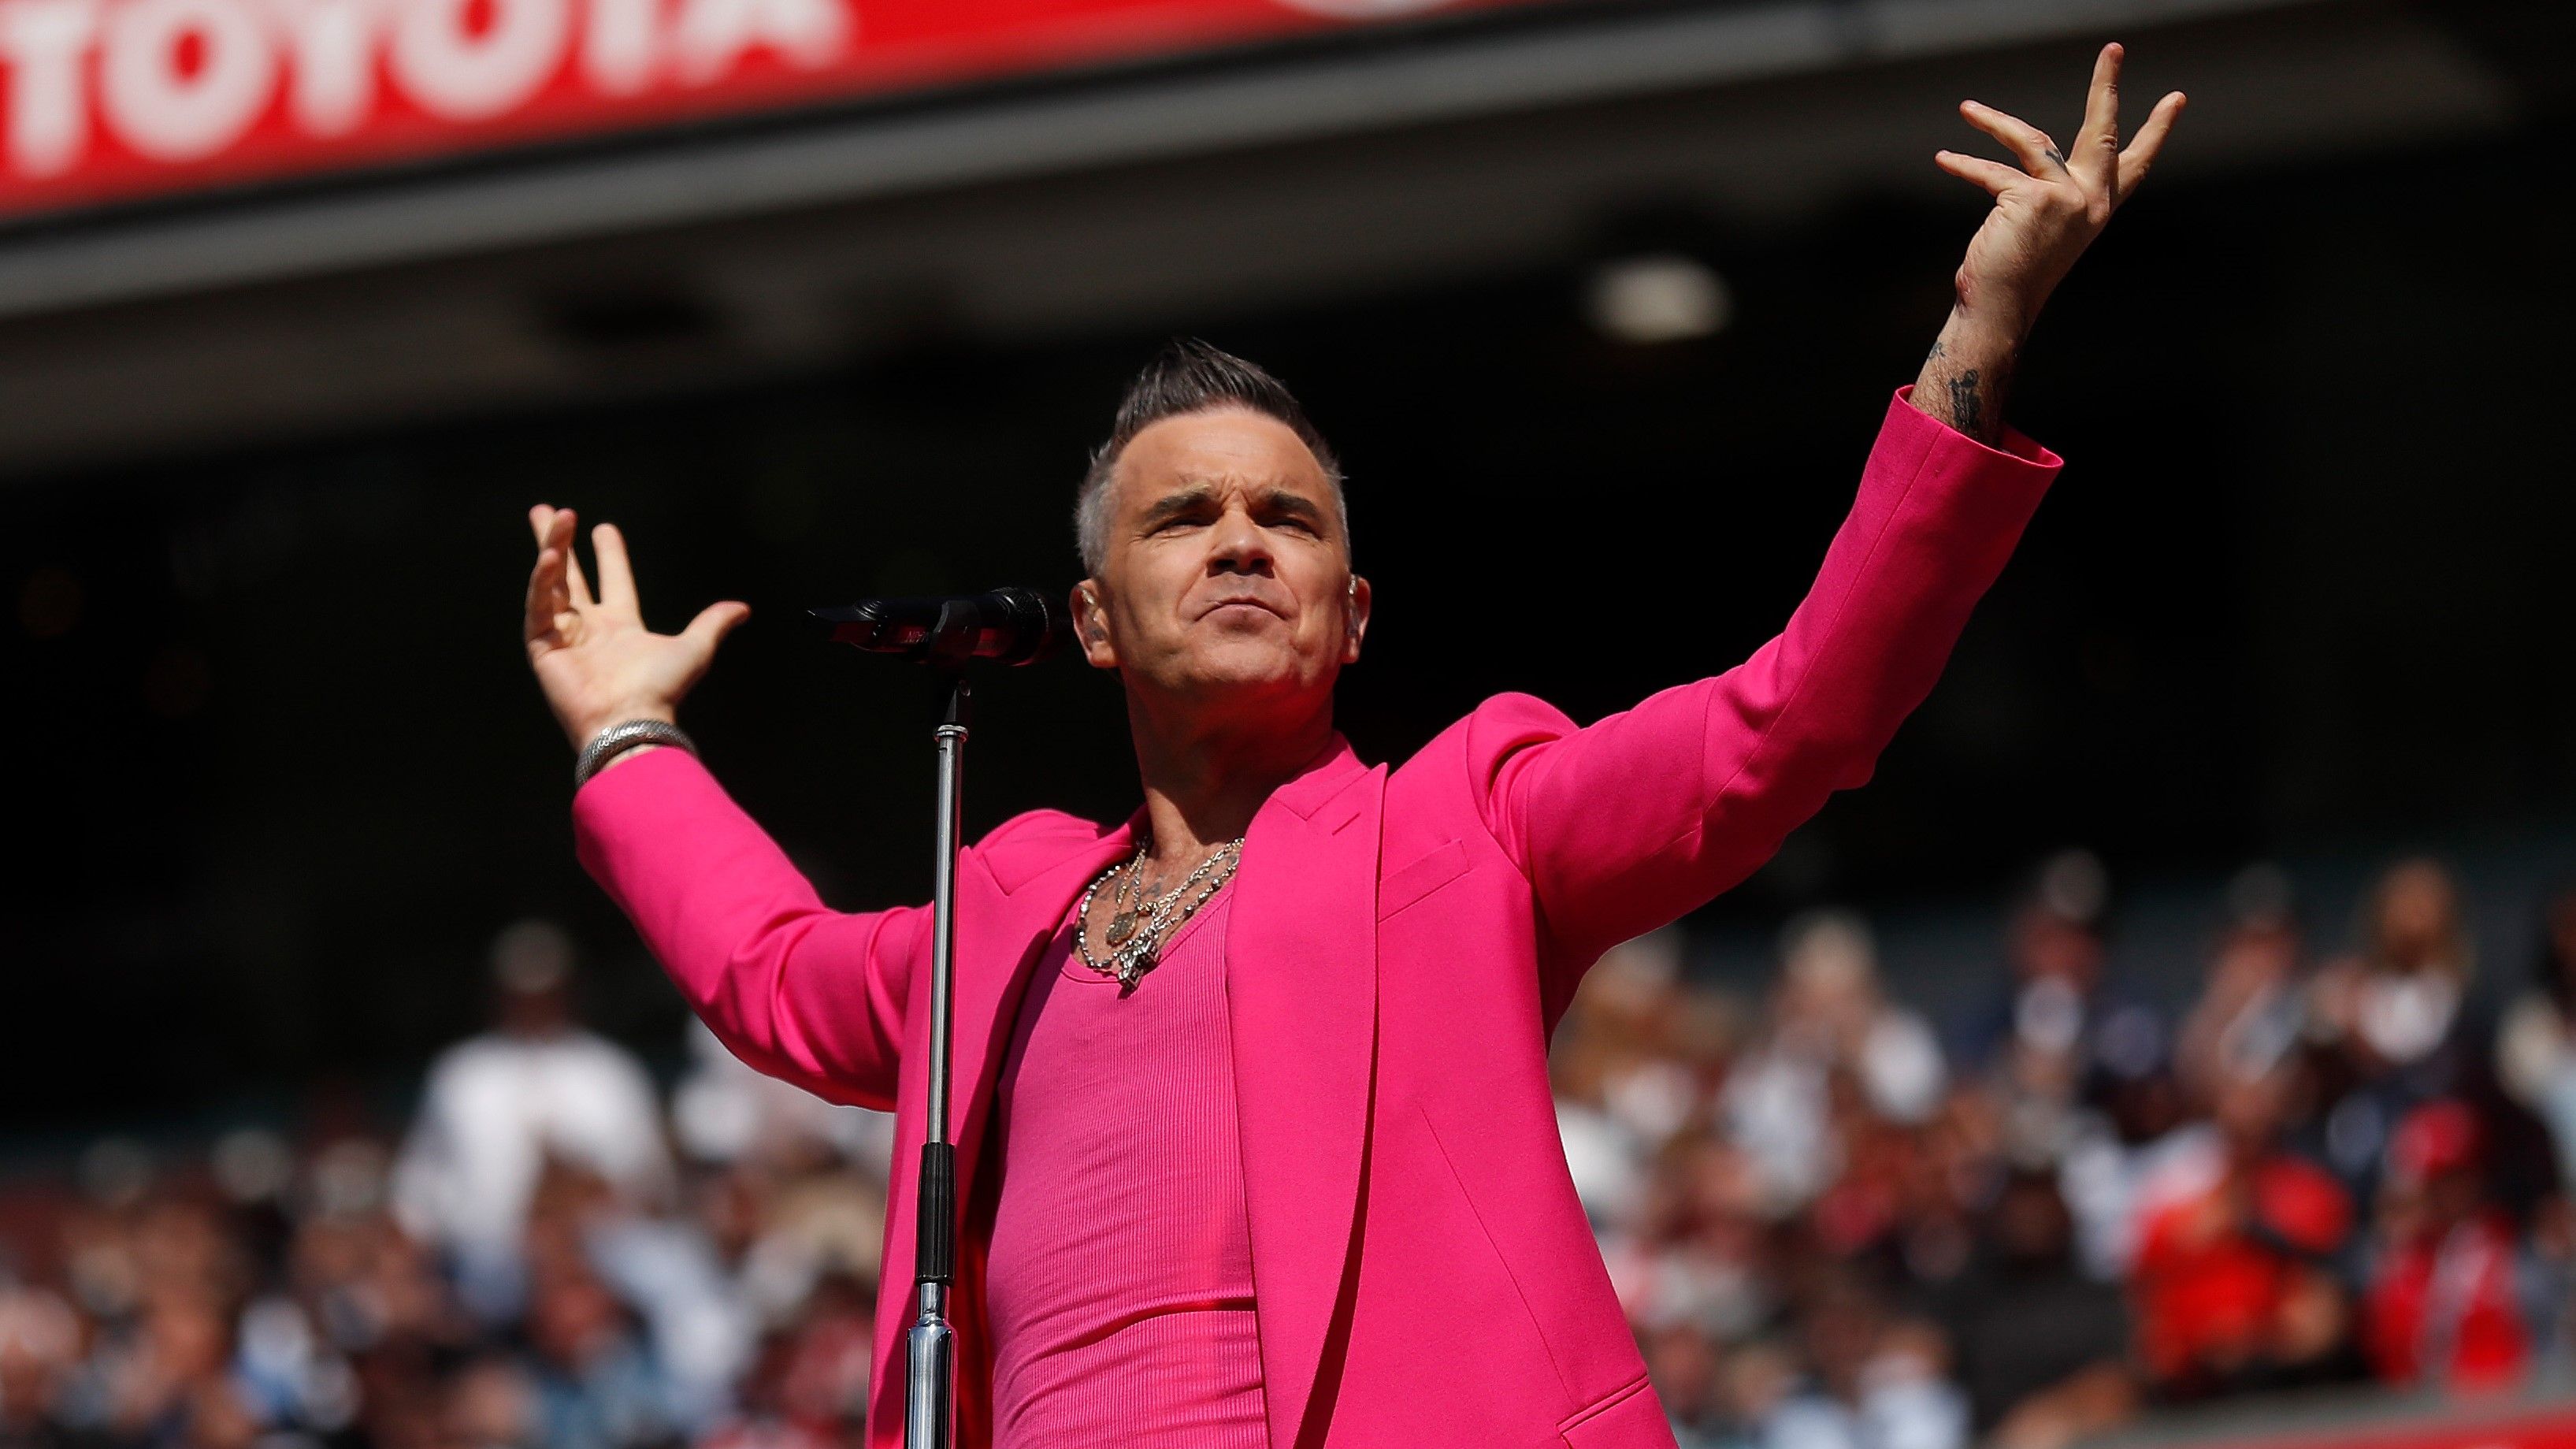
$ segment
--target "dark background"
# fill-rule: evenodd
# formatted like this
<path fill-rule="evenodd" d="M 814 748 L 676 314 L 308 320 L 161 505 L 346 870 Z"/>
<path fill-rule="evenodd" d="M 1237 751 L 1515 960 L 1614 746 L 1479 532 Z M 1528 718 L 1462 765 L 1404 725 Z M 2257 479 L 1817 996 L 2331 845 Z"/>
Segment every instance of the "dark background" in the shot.
<path fill-rule="evenodd" d="M 17 857 L 0 881 L 0 945 L 12 1026 L 0 1063 L 0 1127 L 28 1144 L 281 1102 L 320 1083 L 401 1092 L 430 1052 L 480 1021 L 492 931 L 528 913 L 566 920 L 591 950 L 590 1000 L 603 1025 L 657 1054 L 672 1050 L 682 1009 L 570 852 L 565 746 L 541 705 L 515 637 L 537 499 L 626 528 L 652 623 L 668 630 L 718 596 L 755 605 L 685 717 L 717 773 L 844 907 L 920 898 L 928 889 L 928 699 L 899 668 L 823 648 L 800 627 L 803 606 L 866 593 L 1071 582 L 1070 491 L 1126 377 L 1171 329 L 1136 327 L 992 346 L 937 335 L 797 375 L 25 477 L 1 486 L 0 809 Z M 1704 931 L 1767 925 L 1802 904 L 1992 900 L 2038 852 L 2085 841 L 2122 877 L 2215 875 L 2251 858 L 2373 849 L 2385 841 L 2559 849 L 2576 814 L 2576 658 L 2562 555 L 2576 517 L 2564 431 L 2569 204 L 2552 114 L 2538 108 L 2500 139 L 2377 148 L 2149 186 L 2054 301 L 2019 379 L 2010 414 L 2070 465 L 1936 691 L 1863 791 L 1837 799 L 1759 879 L 1704 912 Z M 1487 693 L 1529 689 L 1587 719 L 1743 657 L 1786 618 L 1843 510 L 1890 389 L 1912 377 L 1980 202 L 1964 188 L 1948 203 L 1858 193 L 1794 228 L 1649 213 L 1633 226 L 1709 259 L 1735 293 L 1735 323 L 1707 341 L 1634 349 L 1598 338 L 1576 306 L 1584 259 L 1187 322 L 1296 386 L 1348 463 L 1359 560 L 1379 599 L 1367 660 L 1344 684 L 1344 727 L 1366 757 L 1398 760 Z M 971 759 L 970 828 L 1040 805 L 1123 815 L 1135 793 L 1116 690 L 1063 659 L 989 681 Z M 686 317 L 607 321 L 647 349 Z"/>

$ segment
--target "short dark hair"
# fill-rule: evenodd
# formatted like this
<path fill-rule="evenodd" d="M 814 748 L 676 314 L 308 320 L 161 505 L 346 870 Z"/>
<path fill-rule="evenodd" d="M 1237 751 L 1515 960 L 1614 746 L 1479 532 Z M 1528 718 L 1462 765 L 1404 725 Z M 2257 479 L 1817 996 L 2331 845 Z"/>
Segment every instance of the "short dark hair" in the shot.
<path fill-rule="evenodd" d="M 1125 447 L 1148 426 L 1171 417 L 1235 407 L 1271 417 L 1290 428 L 1307 446 L 1333 487 L 1337 512 L 1346 541 L 1350 530 L 1342 474 L 1336 455 L 1287 386 L 1260 366 L 1193 337 L 1173 339 L 1131 382 L 1118 408 L 1110 435 L 1093 453 L 1076 502 L 1075 519 L 1078 544 L 1086 570 L 1097 576 L 1106 560 L 1109 484 Z"/>

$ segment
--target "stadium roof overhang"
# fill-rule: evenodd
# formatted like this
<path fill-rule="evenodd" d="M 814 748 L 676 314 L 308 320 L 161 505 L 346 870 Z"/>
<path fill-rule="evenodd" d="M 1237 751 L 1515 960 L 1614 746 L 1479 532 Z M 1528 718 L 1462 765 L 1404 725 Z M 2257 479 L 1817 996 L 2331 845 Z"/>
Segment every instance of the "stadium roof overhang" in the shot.
<path fill-rule="evenodd" d="M 89 460 L 694 378 L 792 370 L 915 336 L 925 327 L 981 340 L 1180 322 L 1246 307 L 1581 256 L 1604 217 L 1643 203 L 1706 206 L 1743 225 L 1786 224 L 1858 191 L 1955 186 L 1927 164 L 1935 145 L 1958 143 L 1948 108 L 1964 93 L 2045 117 L 2068 110 L 2090 44 L 2111 33 L 2133 41 L 2137 90 L 2187 82 L 2201 103 L 2173 171 L 2506 124 L 2515 89 L 2454 32 L 2400 4 L 2284 0 L 1764 0 L 1764 4 L 1581 4 L 1581 0 L 920 0 L 920 16 L 1156 13 L 1163 29 L 974 47 L 975 33 L 912 68 L 781 78 L 778 57 L 840 0 L 677 0 L 761 26 L 774 54 L 742 94 L 651 102 L 555 92 L 600 85 L 603 20 L 636 0 L 591 0 L 557 38 L 535 120 L 493 110 L 491 67 L 456 60 L 513 9 L 568 0 L 382 0 L 454 17 L 442 80 L 388 49 L 369 72 L 398 133 L 349 121 L 346 78 L 318 102 L 293 66 L 323 49 L 310 8 L 371 0 L 0 0 L 0 62 L 19 60 L 9 111 L 9 163 L 44 173 L 0 190 L 21 219 L 0 234 L 0 469 Z M 189 87 L 216 65 L 211 6 L 262 4 L 309 17 L 269 61 L 249 155 L 205 147 L 208 106 Z M 50 132 L 25 83 L 30 7 L 89 8 L 83 147 L 67 162 L 58 95 Z M 109 42 L 152 6 L 162 16 L 160 93 Z M 697 337 L 642 366 L 589 345 L 622 329 Z M 849 0 L 835 50 L 861 54 L 895 1 Z M 485 108 L 443 131 L 423 120 L 419 95 Z M 292 131 L 338 93 L 342 143 Z"/>

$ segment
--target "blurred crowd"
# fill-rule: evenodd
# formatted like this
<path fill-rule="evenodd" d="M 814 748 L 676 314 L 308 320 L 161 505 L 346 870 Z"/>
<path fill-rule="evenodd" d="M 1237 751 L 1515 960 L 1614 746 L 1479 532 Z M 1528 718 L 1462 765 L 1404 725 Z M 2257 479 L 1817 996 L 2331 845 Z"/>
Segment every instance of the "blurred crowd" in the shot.
<path fill-rule="evenodd" d="M 2271 1389 L 2368 1381 L 2462 1392 L 2506 1390 L 2569 1365 L 2576 1247 L 2576 892 L 2552 902 L 2533 962 L 2476 960 L 2458 881 L 2429 859 L 2390 867 L 2336 953 L 2317 952 L 2280 876 L 2252 870 L 2231 886 L 2189 1007 L 2160 1011 L 2109 971 L 2107 881 L 2078 853 L 2047 862 L 2011 915 L 1991 1002 L 1959 1021 L 1930 1022 L 1893 999 L 1865 921 L 1820 912 L 1783 931 L 1776 977 L 1758 1002 L 1695 985 L 1673 934 L 1629 943 L 1598 966 L 1555 1044 L 1556 1087 L 1569 1164 L 1685 1449 L 2053 1449 L 2161 1406 Z M 521 923 L 493 946 L 494 1024 L 433 1063 L 408 1124 L 386 1133 L 355 1112 L 286 1134 L 247 1129 L 185 1152 L 99 1142 L 67 1183 L 39 1173 L 0 1182 L 0 1449 L 379 1446 L 383 1449 L 812 1449 L 860 1442 L 891 1124 L 754 1075 L 694 1028 L 688 1066 L 668 1088 L 573 1014 L 572 943 L 552 925 Z"/>
<path fill-rule="evenodd" d="M 2510 1390 L 2568 1367 L 2576 1141 L 2576 892 L 2553 901 L 2533 961 L 2477 962 L 2458 880 L 2431 859 L 2400 861 L 2374 883 L 2346 950 L 2319 958 L 2279 873 L 2253 869 L 2233 882 L 2187 1008 L 2160 1012 L 2108 970 L 2107 884 L 2098 861 L 2077 852 L 2049 861 L 2006 924 L 2006 962 L 1989 1004 L 1939 1029 L 1889 997 L 1866 923 L 1832 912 L 1790 923 L 1767 1000 L 1745 1004 L 1688 984 L 1672 940 L 1631 942 L 1599 966 L 1556 1048 L 1560 1111 L 1578 1186 L 1686 1448 L 1795 1449 L 2053 1449 L 2159 1408 L 2266 1390 L 2372 1383 L 2463 1395 Z"/>
<path fill-rule="evenodd" d="M 891 1119 L 825 1103 L 743 1068 L 711 1036 L 692 1028 L 690 1066 L 666 1095 L 631 1053 L 580 1026 L 572 1014 L 572 943 L 554 926 L 532 921 L 507 929 L 493 947 L 496 1023 L 433 1062 L 406 1132 L 388 1139 L 363 1119 L 311 1124 L 303 1141 L 247 1130 L 168 1161 L 122 1140 L 91 1147 L 70 1191 L 24 1181 L 0 1191 L 0 1448 L 211 1449 L 363 1446 L 367 1449 L 640 1449 L 819 1449 L 861 1442 Z"/>

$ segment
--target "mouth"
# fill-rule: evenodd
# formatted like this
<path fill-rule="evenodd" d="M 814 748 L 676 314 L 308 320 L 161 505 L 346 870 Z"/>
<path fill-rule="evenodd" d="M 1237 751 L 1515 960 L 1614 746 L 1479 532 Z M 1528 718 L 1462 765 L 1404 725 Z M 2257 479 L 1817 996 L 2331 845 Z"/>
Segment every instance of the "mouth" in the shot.
<path fill-rule="evenodd" d="M 1251 595 L 1236 595 L 1218 599 L 1206 605 L 1199 616 L 1202 620 L 1223 618 L 1232 615 L 1251 613 L 1286 619 L 1287 615 L 1285 610 L 1266 599 Z"/>

